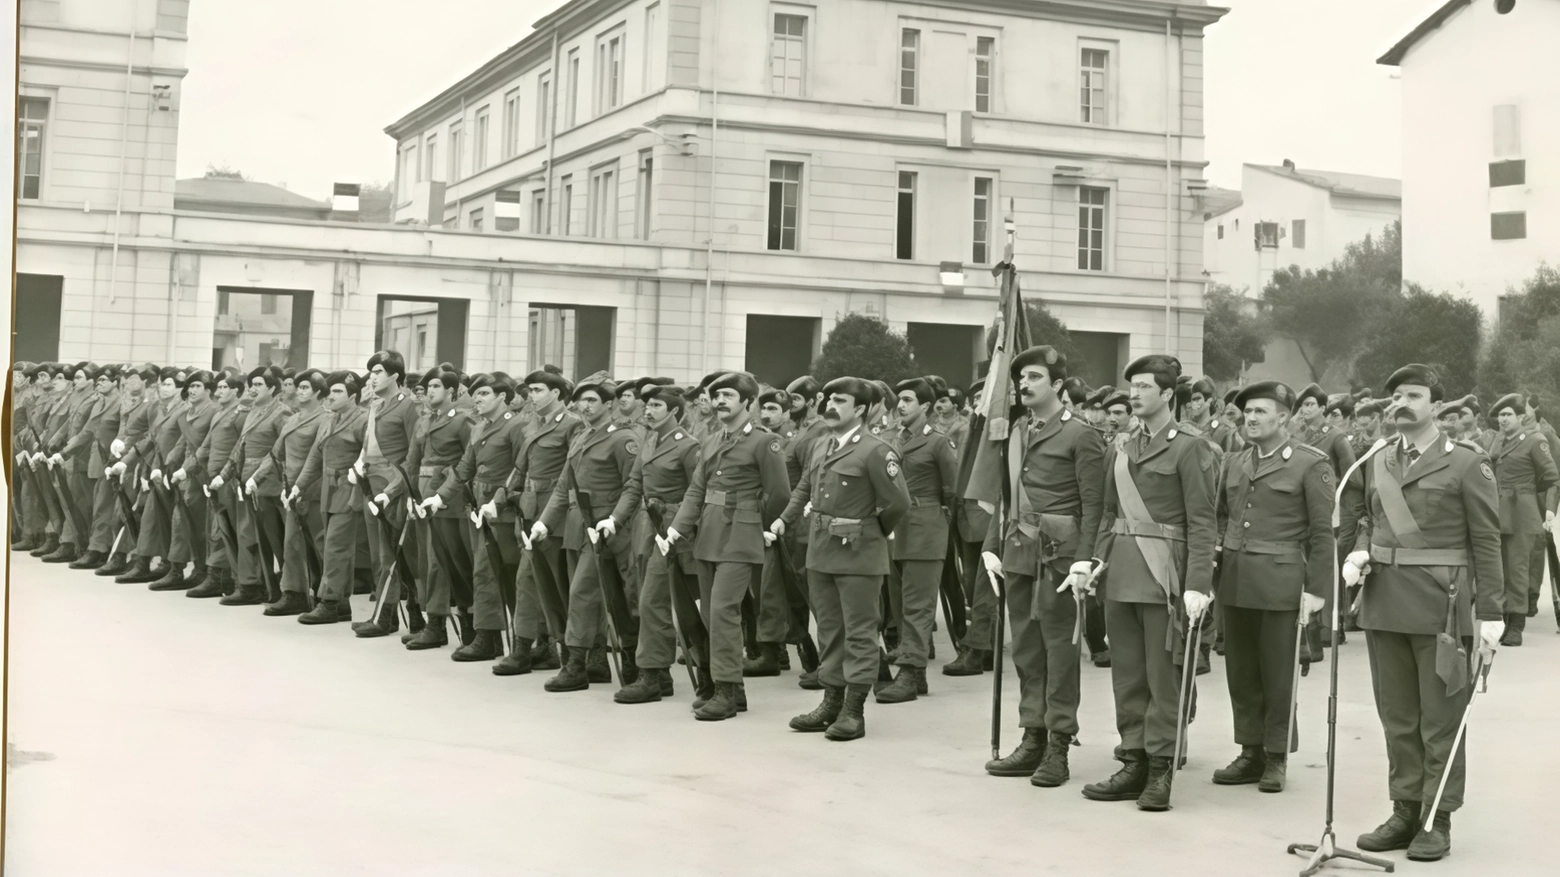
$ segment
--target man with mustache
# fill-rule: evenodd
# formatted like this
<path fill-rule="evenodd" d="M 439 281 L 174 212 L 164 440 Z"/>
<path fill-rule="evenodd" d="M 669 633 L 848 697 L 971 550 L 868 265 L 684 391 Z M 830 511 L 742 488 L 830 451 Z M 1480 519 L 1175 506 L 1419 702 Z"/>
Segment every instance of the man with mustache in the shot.
<path fill-rule="evenodd" d="M 1505 582 L 1503 602 L 1505 629 L 1500 645 L 1520 647 L 1527 617 L 1531 564 L 1536 561 L 1541 568 L 1544 557 L 1540 540 L 1546 539 L 1555 521 L 1557 485 L 1560 479 L 1547 439 L 1536 429 L 1528 429 L 1523 419 L 1528 414 L 1526 402 L 1520 394 L 1509 394 L 1496 402 L 1492 409 L 1501 431 L 1490 452 L 1495 469 L 1499 498 L 1502 560 Z M 1540 552 L 1533 552 L 1536 544 L 1540 545 Z"/>
<path fill-rule="evenodd" d="M 1073 637 L 1096 564 L 1093 558 L 1103 506 L 1105 444 L 1097 433 L 1061 404 L 1068 368 L 1067 357 L 1048 345 L 1027 349 L 1014 358 L 1010 371 L 1025 413 L 1014 421 L 1008 440 L 1006 469 L 995 474 L 1008 480 L 1009 509 L 999 528 L 995 519 L 983 545 L 982 560 L 991 579 L 1005 578 L 1012 635 L 1011 649 L 1020 687 L 1019 721 L 1025 732 L 1016 750 L 1007 756 L 987 762 L 984 769 L 993 776 L 1028 776 L 1032 785 L 1052 789 L 1069 780 L 1068 751 L 1079 730 L 1077 714 L 1080 697 L 1080 654 Z M 982 483 L 977 489 L 989 503 L 1001 498 L 1001 486 Z"/>
<path fill-rule="evenodd" d="M 864 432 L 863 416 L 880 401 L 880 392 L 872 383 L 844 376 L 829 382 L 824 389 L 831 440 L 817 444 L 803 479 L 792 492 L 782 517 L 768 528 L 775 538 L 797 524 L 804 515 L 810 517 L 811 534 L 807 561 L 810 596 L 818 627 L 820 651 L 819 680 L 824 684 L 824 700 L 811 712 L 791 719 L 790 728 L 805 732 L 822 732 L 831 740 L 852 740 L 865 736 L 864 703 L 879 672 L 878 632 L 881 612 L 880 592 L 890 564 L 889 538 L 911 505 L 894 448 Z"/>
<path fill-rule="evenodd" d="M 1358 838 L 1359 849 L 1372 852 L 1405 849 L 1410 860 L 1434 861 L 1450 852 L 1450 815 L 1464 803 L 1466 745 L 1452 752 L 1453 740 L 1475 682 L 1469 679 L 1468 653 L 1478 646 L 1493 652 L 1503 634 L 1501 540 L 1495 474 L 1479 445 L 1447 439 L 1435 426 L 1434 407 L 1444 393 L 1438 373 L 1428 365 L 1410 364 L 1395 371 L 1386 385 L 1393 401 L 1386 414 L 1398 426 L 1399 438 L 1374 453 L 1363 467 L 1368 508 L 1340 574 L 1347 584 L 1364 581 L 1359 623 L 1365 632 L 1377 710 L 1386 736 L 1392 816 L 1377 829 Z M 1445 793 L 1435 813 L 1423 812 L 1435 797 L 1445 771 Z"/>

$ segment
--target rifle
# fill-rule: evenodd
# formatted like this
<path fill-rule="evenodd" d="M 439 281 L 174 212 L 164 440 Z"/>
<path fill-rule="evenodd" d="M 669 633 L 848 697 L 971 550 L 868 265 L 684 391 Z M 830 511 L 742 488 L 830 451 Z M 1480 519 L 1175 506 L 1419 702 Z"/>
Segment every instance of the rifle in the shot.
<path fill-rule="evenodd" d="M 532 574 L 536 582 L 538 597 L 547 616 L 548 625 L 559 644 L 563 643 L 567 620 L 567 584 L 560 585 L 543 553 L 538 551 L 529 537 L 525 519 L 517 510 L 523 547 L 531 556 Z"/>
<path fill-rule="evenodd" d="M 956 650 L 960 648 L 968 628 L 959 558 L 959 554 L 956 547 L 956 525 L 950 522 L 950 534 L 939 585 L 939 595 L 945 617 L 948 623 L 950 638 Z"/>
<path fill-rule="evenodd" d="M 104 478 L 111 478 L 118 482 L 110 487 L 114 494 L 115 502 L 119 509 L 125 530 L 130 534 L 132 543 L 139 541 L 139 522 L 136 517 L 134 505 L 125 491 L 123 481 L 114 476 L 110 476 L 105 473 Z M 109 445 L 98 443 L 100 454 L 105 461 L 111 458 Z"/>
<path fill-rule="evenodd" d="M 434 521 L 422 514 L 418 514 L 415 510 L 425 498 L 422 494 L 418 482 L 413 480 L 402 464 L 395 464 L 407 486 L 408 498 L 413 507 L 409 510 L 408 521 L 419 519 L 427 528 L 435 557 L 445 575 L 449 577 L 451 584 L 451 597 L 457 607 L 471 604 L 474 595 L 470 584 L 471 568 L 470 558 L 464 551 L 463 544 L 459 554 L 449 545 L 446 532 L 435 526 Z M 457 555 L 462 565 L 457 566 Z"/>
<path fill-rule="evenodd" d="M 684 655 L 692 687 L 698 689 L 696 670 L 705 665 L 709 644 L 709 636 L 693 594 L 684 575 L 679 561 L 671 554 L 676 550 L 673 546 L 664 557 L 667 563 L 668 587 L 673 611 L 674 631 L 677 635 L 678 644 Z M 647 503 L 646 509 L 656 536 L 664 538 L 665 528 L 662 514 Z"/>
<path fill-rule="evenodd" d="M 506 654 L 513 654 L 513 604 L 507 593 L 512 587 L 513 577 L 507 574 L 507 565 L 503 562 L 502 553 L 491 524 L 481 513 L 482 503 L 478 502 L 476 494 L 469 482 L 461 482 L 467 502 L 473 510 L 470 517 L 483 541 L 490 569 L 497 585 L 501 601 L 504 605 L 506 617 L 505 638 Z M 505 588 L 506 579 L 510 584 L 510 588 Z"/>
<path fill-rule="evenodd" d="M 580 514 L 586 523 L 587 535 L 596 564 L 598 579 L 606 607 L 607 630 L 619 679 L 623 680 L 622 640 L 619 635 L 620 629 L 636 632 L 635 623 L 630 612 L 623 584 L 616 563 L 616 559 L 605 539 L 598 534 L 592 539 L 594 523 L 597 519 L 591 506 L 590 493 L 576 490 L 576 500 Z"/>
<path fill-rule="evenodd" d="M 90 523 L 74 498 L 70 490 L 64 469 L 64 463 L 57 467 L 48 467 L 53 477 L 62 504 L 71 518 L 71 522 L 81 544 L 85 545 L 90 533 Z"/>
<path fill-rule="evenodd" d="M 403 524 L 399 534 L 394 540 L 390 539 L 390 525 L 384 514 L 384 509 L 377 512 L 370 512 L 375 519 L 384 544 L 391 546 L 391 560 L 378 596 L 374 611 L 370 617 L 370 622 L 377 624 L 382 617 L 383 607 L 388 601 L 390 585 L 399 570 L 401 576 L 400 584 L 405 585 L 406 570 L 411 568 L 404 555 L 403 547 L 406 534 L 411 525 L 411 515 Z M 365 510 L 373 507 L 374 503 L 368 492 L 366 474 L 355 478 L 356 486 L 365 505 Z M 394 602 L 398 612 L 401 602 L 398 587 Z"/>

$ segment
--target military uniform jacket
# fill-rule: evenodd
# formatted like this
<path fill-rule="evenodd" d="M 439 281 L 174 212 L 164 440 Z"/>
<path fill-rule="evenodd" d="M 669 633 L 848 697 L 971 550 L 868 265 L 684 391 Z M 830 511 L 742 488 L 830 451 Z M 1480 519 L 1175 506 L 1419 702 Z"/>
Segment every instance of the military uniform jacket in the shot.
<path fill-rule="evenodd" d="M 109 445 L 118 434 L 121 406 L 120 392 L 116 388 L 105 395 L 99 393 L 87 408 L 87 413 L 79 428 L 66 445 L 62 453 L 66 456 L 85 457 L 87 461 L 87 472 L 89 477 L 100 476 L 102 471 L 108 464 L 105 458 Z"/>
<path fill-rule="evenodd" d="M 655 433 L 646 442 L 634 464 L 630 478 L 644 508 L 655 513 L 651 523 L 658 521 L 662 530 L 673 522 L 699 464 L 701 443 L 677 424 L 671 423 L 669 428 Z M 693 533 L 678 543 L 678 550 L 691 559 Z M 643 554 L 648 551 L 648 544 L 634 546 L 637 554 Z M 644 535 L 651 536 L 648 528 Z"/>
<path fill-rule="evenodd" d="M 782 513 L 788 527 L 795 527 L 810 503 L 810 533 L 805 567 L 825 574 L 874 576 L 887 574 L 890 566 L 889 538 L 910 508 L 910 495 L 899 466 L 898 452 L 863 429 L 858 429 L 842 446 L 830 453 L 834 440 L 816 442 L 810 464 Z"/>
<path fill-rule="evenodd" d="M 1327 455 L 1333 466 L 1335 477 L 1340 477 L 1354 464 L 1357 456 L 1347 436 L 1342 431 L 1335 429 L 1330 425 L 1325 424 L 1302 431 L 1300 441 L 1318 449 Z"/>
<path fill-rule="evenodd" d="M 564 466 L 575 437 L 585 428 L 582 420 L 571 411 L 561 408 L 546 417 L 537 416 L 523 434 L 516 445 L 512 472 L 506 483 L 507 492 L 517 495 L 520 514 L 527 521 L 536 521 L 550 499 Z"/>
<path fill-rule="evenodd" d="M 430 411 L 420 419 L 406 460 L 408 474 L 419 479 L 419 494 L 423 499 L 434 495 L 445 482 L 449 469 L 460 461 L 470 441 L 473 429 L 473 416 L 449 402 L 438 408 Z M 460 517 L 461 513 L 458 504 L 452 504 L 436 512 L 434 517 Z"/>
<path fill-rule="evenodd" d="M 275 445 L 283 424 L 290 415 L 286 409 L 273 399 L 250 409 L 241 429 L 237 445 L 220 472 L 225 481 L 237 480 L 240 485 L 253 478 L 256 482 L 257 494 L 264 496 L 279 496 L 281 491 L 280 474 L 274 471 L 259 473 L 260 464 L 266 459 Z"/>
<path fill-rule="evenodd" d="M 1235 426 L 1222 418 L 1215 417 L 1210 419 L 1204 430 L 1209 439 L 1223 452 L 1227 454 L 1234 453 L 1244 448 L 1244 442 Z"/>
<path fill-rule="evenodd" d="M 86 471 L 90 455 L 77 448 L 83 448 L 92 441 L 90 436 L 84 438 L 78 446 L 73 448 L 72 443 L 80 436 L 100 397 L 90 386 L 84 389 L 73 389 L 68 396 L 68 411 L 63 431 L 50 442 L 55 452 L 66 457 L 67 470 L 75 472 Z"/>
<path fill-rule="evenodd" d="M 202 443 L 198 448 L 195 457 L 195 471 L 201 473 L 207 482 L 225 470 L 239 442 L 239 437 L 249 412 L 235 402 L 225 406 L 220 406 L 211 421 Z"/>
<path fill-rule="evenodd" d="M 577 433 L 571 445 L 564 467 L 540 519 L 552 533 L 562 532 L 563 546 L 570 550 L 581 550 L 586 546 L 584 529 L 608 517 L 615 521 L 620 531 L 625 529 L 641 504 L 636 485 L 631 483 L 630 475 L 640 451 L 640 442 L 632 429 L 609 422 L 601 426 L 585 428 Z M 584 503 L 589 504 L 592 520 L 584 521 Z"/>
<path fill-rule="evenodd" d="M 809 416 L 797 425 L 782 445 L 790 483 L 793 488 L 800 481 L 813 444 L 817 439 L 828 435 L 829 430 L 824 420 L 815 413 L 809 412 Z"/>
<path fill-rule="evenodd" d="M 331 419 L 329 412 L 320 404 L 311 409 L 294 411 L 285 421 L 271 450 L 260 463 L 253 477 L 259 487 L 260 482 L 273 478 L 279 480 L 281 493 L 288 493 L 298 482 L 304 465 L 321 429 L 327 427 Z M 306 503 L 319 502 L 318 483 L 306 491 L 300 487 L 299 500 Z"/>
<path fill-rule="evenodd" d="M 1400 437 L 1376 453 L 1364 466 L 1367 504 L 1353 549 L 1372 552 L 1371 572 L 1363 588 L 1359 623 L 1363 628 L 1413 634 L 1436 635 L 1446 630 L 1449 590 L 1456 587 L 1456 621 L 1459 635 L 1472 636 L 1473 581 L 1488 583 L 1477 592 L 1477 617 L 1482 620 L 1502 619 L 1503 578 L 1497 492 L 1494 472 L 1482 450 L 1474 443 L 1456 442 L 1437 432 L 1431 444 L 1412 466 Z M 1396 481 L 1425 548 L 1462 554 L 1461 563 L 1436 566 L 1393 562 L 1404 542 L 1386 515 L 1376 477 L 1377 458 Z"/>
<path fill-rule="evenodd" d="M 1505 534 L 1544 535 L 1542 510 L 1555 511 L 1555 487 L 1560 478 L 1549 444 L 1543 435 L 1536 430 L 1519 432 L 1516 437 L 1498 436 L 1490 452 L 1497 478 L 1501 532 Z"/>
<path fill-rule="evenodd" d="M 957 476 L 957 453 L 951 438 L 934 430 L 930 423 L 923 423 L 919 429 L 901 428 L 899 435 L 899 467 L 910 498 L 910 507 L 895 528 L 891 548 L 892 560 L 945 560 L 947 551 L 951 510 L 955 503 L 954 487 Z"/>
<path fill-rule="evenodd" d="M 184 468 L 191 481 L 189 488 L 194 489 L 193 481 L 204 481 L 204 472 L 196 470 L 196 453 L 204 442 L 220 406 L 208 397 L 197 404 L 187 403 L 183 412 L 175 419 L 180 435 L 175 447 L 165 456 L 163 469 L 168 472 Z"/>
<path fill-rule="evenodd" d="M 145 435 L 137 442 L 126 450 L 123 459 L 129 469 L 140 461 L 167 471 L 167 462 L 182 437 L 179 422 L 189 407 L 188 403 L 175 396 L 165 404 L 156 404 L 154 416 Z"/>
<path fill-rule="evenodd" d="M 782 452 L 782 440 L 748 422 L 733 430 L 719 429 L 703 440 L 697 468 L 672 525 L 681 534 L 697 534 L 693 555 L 700 561 L 763 564 L 766 544 L 762 534 L 784 510 L 791 492 Z"/>
<path fill-rule="evenodd" d="M 379 454 L 383 460 L 368 459 L 366 448 L 364 461 L 370 496 L 384 493 L 394 502 L 408 491 L 401 468 L 405 463 L 414 440 L 419 416 L 419 406 L 414 394 L 402 389 L 389 398 L 379 398 L 370 402 L 369 411 Z M 377 401 L 378 413 L 371 411 Z"/>
<path fill-rule="evenodd" d="M 68 390 L 49 400 L 42 427 L 38 432 L 39 440 L 38 451 L 51 455 L 60 451 L 69 436 L 69 423 L 75 407 L 75 400 L 72 392 Z"/>
<path fill-rule="evenodd" d="M 459 461 L 447 470 L 444 482 L 437 492 L 447 507 L 461 508 L 465 500 L 465 492 L 462 485 L 469 482 L 477 502 L 482 505 L 492 500 L 497 506 L 499 522 L 514 522 L 514 510 L 507 500 L 508 492 L 505 486 L 514 471 L 515 450 L 521 443 L 522 419 L 506 409 L 492 421 L 476 418 L 464 451 Z"/>
<path fill-rule="evenodd" d="M 997 518 L 990 517 L 983 550 L 1002 556 L 1004 572 L 1038 578 L 1042 564 L 1050 564 L 1055 571 L 1064 574 L 1073 563 L 1093 558 L 1104 506 L 1105 448 L 1097 431 L 1065 409 L 1051 419 L 1037 424 L 1029 413 L 1014 420 L 1008 438 L 1008 483 L 1018 482 L 1006 518 L 1006 532 L 999 531 Z"/>
<path fill-rule="evenodd" d="M 126 447 L 125 453 L 148 437 L 160 407 L 151 392 L 145 392 L 138 398 L 126 394 L 122 394 L 119 428 L 116 436 Z M 131 461 L 126 460 L 128 468 Z"/>
<path fill-rule="evenodd" d="M 1106 453 L 1104 502 L 1095 554 L 1110 565 L 1106 574 L 1108 598 L 1119 602 L 1164 603 L 1168 596 L 1178 602 L 1184 589 L 1211 593 L 1214 551 L 1217 540 L 1216 491 L 1216 450 L 1204 438 L 1182 434 L 1172 423 L 1150 437 L 1143 428 L 1121 438 L 1121 446 Z M 1152 521 L 1138 521 L 1126 513 L 1117 474 L 1121 459 Z M 1150 556 L 1168 548 L 1168 563 L 1150 562 Z M 1144 543 L 1156 539 L 1164 548 Z"/>
<path fill-rule="evenodd" d="M 1254 444 L 1226 458 L 1218 507 L 1218 520 L 1222 535 L 1217 595 L 1222 605 L 1272 611 L 1298 611 L 1302 590 L 1320 598 L 1330 594 L 1336 545 L 1331 523 L 1335 483 L 1330 462 L 1321 451 L 1289 440 L 1278 446 L 1270 456 L 1262 457 Z"/>
<path fill-rule="evenodd" d="M 344 514 L 361 512 L 362 503 L 358 488 L 349 481 L 348 474 L 362 453 L 367 423 L 367 412 L 358 407 L 352 407 L 343 412 L 334 413 L 328 421 L 317 430 L 314 444 L 310 449 L 295 484 L 300 490 L 300 496 L 310 495 L 318 488 L 322 514 Z"/>

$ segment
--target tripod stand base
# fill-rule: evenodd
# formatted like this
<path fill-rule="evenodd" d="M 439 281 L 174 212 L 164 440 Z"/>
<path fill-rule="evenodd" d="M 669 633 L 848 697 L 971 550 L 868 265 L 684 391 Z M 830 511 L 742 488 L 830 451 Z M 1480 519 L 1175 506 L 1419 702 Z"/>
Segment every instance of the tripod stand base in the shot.
<path fill-rule="evenodd" d="M 1287 849 L 1289 854 L 1310 856 L 1306 866 L 1300 873 L 1300 877 L 1310 877 L 1318 872 L 1327 861 L 1334 859 L 1350 860 L 1381 868 L 1388 873 L 1395 872 L 1395 862 L 1371 856 L 1355 851 L 1337 847 L 1335 833 L 1328 826 L 1318 845 L 1302 844 L 1290 844 Z"/>

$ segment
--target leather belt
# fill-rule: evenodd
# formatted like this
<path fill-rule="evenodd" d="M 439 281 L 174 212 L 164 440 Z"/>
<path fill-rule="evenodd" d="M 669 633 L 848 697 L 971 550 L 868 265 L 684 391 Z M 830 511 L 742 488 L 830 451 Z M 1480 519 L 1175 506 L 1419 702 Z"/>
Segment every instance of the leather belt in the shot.
<path fill-rule="evenodd" d="M 1499 495 L 1536 495 L 1536 485 L 1518 485 L 1516 486 L 1502 486 L 1498 488 Z"/>
<path fill-rule="evenodd" d="M 1178 541 L 1186 541 L 1185 527 L 1178 525 L 1161 524 L 1148 521 L 1137 521 L 1119 517 L 1114 520 L 1112 532 L 1118 535 L 1140 536 Z"/>
<path fill-rule="evenodd" d="M 924 497 L 910 496 L 910 507 L 917 507 L 935 506 L 940 507 L 942 504 L 941 497 L 934 496 L 932 497 Z"/>
<path fill-rule="evenodd" d="M 1225 544 L 1225 550 L 1257 555 L 1272 556 L 1294 561 L 1303 561 L 1305 556 L 1303 543 L 1286 541 L 1272 541 L 1249 539 L 1245 539 Z"/>
<path fill-rule="evenodd" d="M 420 466 L 418 471 L 419 477 L 436 477 L 443 474 L 451 464 L 425 464 Z"/>
<path fill-rule="evenodd" d="M 1396 566 L 1468 566 L 1468 556 L 1465 548 L 1436 548 L 1414 549 L 1372 545 L 1370 549 L 1371 561 Z"/>
<path fill-rule="evenodd" d="M 756 508 L 759 497 L 759 492 L 755 490 L 734 491 L 712 490 L 707 490 L 704 499 L 704 505 L 714 505 L 735 508 Z"/>

